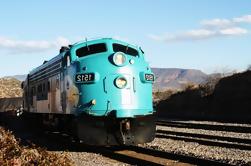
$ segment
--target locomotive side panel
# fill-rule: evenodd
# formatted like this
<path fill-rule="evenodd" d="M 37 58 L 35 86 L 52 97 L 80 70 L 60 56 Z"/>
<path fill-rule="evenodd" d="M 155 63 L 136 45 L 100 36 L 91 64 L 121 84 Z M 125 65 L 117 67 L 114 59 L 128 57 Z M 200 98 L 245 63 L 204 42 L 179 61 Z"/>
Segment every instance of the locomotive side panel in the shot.
<path fill-rule="evenodd" d="M 48 93 L 49 98 L 50 112 L 53 113 L 63 113 L 61 102 L 60 81 L 60 74 L 57 74 L 59 75 L 54 76 L 49 79 L 50 85 L 50 91 Z"/>
<path fill-rule="evenodd" d="M 26 107 L 25 110 L 29 112 L 36 113 L 61 113 L 62 111 L 61 103 L 60 80 L 60 75 L 62 68 L 62 55 L 59 55 L 47 62 L 44 62 L 44 64 L 30 72 L 26 80 L 24 90 L 24 95 L 28 95 L 24 99 L 24 103 L 26 103 Z"/>

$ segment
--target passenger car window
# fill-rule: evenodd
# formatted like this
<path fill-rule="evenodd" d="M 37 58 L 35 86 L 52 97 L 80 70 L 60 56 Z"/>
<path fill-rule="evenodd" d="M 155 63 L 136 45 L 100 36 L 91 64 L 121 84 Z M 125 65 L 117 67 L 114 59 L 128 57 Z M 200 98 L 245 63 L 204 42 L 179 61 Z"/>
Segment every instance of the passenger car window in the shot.
<path fill-rule="evenodd" d="M 106 44 L 104 43 L 98 43 L 100 44 L 87 45 L 89 46 L 82 47 L 76 50 L 76 55 L 79 57 L 83 57 L 89 55 L 98 53 L 105 52 L 107 51 Z"/>
<path fill-rule="evenodd" d="M 138 55 L 138 51 L 135 49 L 131 47 L 122 45 L 120 44 L 114 43 L 113 46 L 113 51 L 116 52 L 122 52 L 126 54 L 132 55 L 133 56 L 137 56 Z"/>

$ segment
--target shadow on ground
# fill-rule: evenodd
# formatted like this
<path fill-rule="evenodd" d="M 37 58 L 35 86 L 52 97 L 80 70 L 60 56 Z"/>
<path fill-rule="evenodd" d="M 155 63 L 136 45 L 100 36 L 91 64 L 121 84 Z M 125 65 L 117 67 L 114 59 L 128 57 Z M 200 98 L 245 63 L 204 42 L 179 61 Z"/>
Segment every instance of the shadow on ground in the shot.
<path fill-rule="evenodd" d="M 75 143 L 69 135 L 61 133 L 57 131 L 49 130 L 44 129 L 43 127 L 38 124 L 33 123 L 29 122 L 23 117 L 17 117 L 4 114 L 6 113 L 1 113 L 0 116 L 0 126 L 4 127 L 4 128 L 9 130 L 14 134 L 16 138 L 20 140 L 21 145 L 28 146 L 32 146 L 32 144 L 34 144 L 39 147 L 45 148 L 50 151 L 84 151 L 85 146 L 80 146 Z"/>

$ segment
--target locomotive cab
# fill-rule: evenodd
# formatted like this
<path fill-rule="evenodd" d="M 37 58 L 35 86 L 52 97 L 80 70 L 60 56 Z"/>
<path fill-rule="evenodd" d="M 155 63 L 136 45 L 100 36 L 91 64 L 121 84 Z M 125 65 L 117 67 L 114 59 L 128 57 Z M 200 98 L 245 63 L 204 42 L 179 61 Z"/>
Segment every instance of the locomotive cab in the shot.
<path fill-rule="evenodd" d="M 102 39 L 104 40 L 92 41 L 79 44 L 72 48 L 70 52 L 73 57 L 79 64 L 78 72 L 75 75 L 75 84 L 80 93 L 77 108 L 75 112 L 78 116 L 78 134 L 83 141 L 92 144 L 135 144 L 148 142 L 154 139 L 155 133 L 155 117 L 152 105 L 152 83 L 154 80 L 154 76 L 144 59 L 144 54 L 142 50 L 136 47 L 123 42 L 111 39 Z"/>

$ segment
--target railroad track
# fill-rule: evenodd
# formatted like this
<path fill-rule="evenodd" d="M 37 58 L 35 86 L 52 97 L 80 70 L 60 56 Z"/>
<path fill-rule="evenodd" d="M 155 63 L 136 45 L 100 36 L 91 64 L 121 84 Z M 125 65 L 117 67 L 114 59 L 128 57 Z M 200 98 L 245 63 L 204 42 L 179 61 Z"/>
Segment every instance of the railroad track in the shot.
<path fill-rule="evenodd" d="M 251 139 L 238 138 L 232 137 L 220 136 L 204 134 L 193 133 L 181 132 L 165 130 L 157 130 L 157 134 L 162 134 L 173 135 L 180 136 L 193 137 L 205 139 L 215 140 L 222 141 L 226 141 L 231 143 L 235 143 L 246 144 L 251 146 Z"/>
<path fill-rule="evenodd" d="M 169 159 L 165 157 L 165 158 L 150 154 L 146 154 L 132 149 L 132 148 L 125 147 L 121 148 L 122 147 L 117 148 L 111 147 L 113 148 L 109 148 L 99 147 L 97 152 L 103 156 L 112 159 L 125 163 L 132 165 L 157 165 L 155 166 L 164 165 L 180 165 L 181 163 L 182 162 L 178 162 L 174 160 Z M 183 165 L 192 165 L 190 164 L 182 163 Z"/>
<path fill-rule="evenodd" d="M 164 165 L 174 165 L 178 166 L 180 165 L 184 166 L 197 165 L 208 165 L 217 166 L 228 165 L 222 161 L 218 161 L 206 159 L 190 156 L 179 154 L 175 154 L 167 152 L 156 150 L 140 147 L 136 146 L 116 147 L 101 147 L 83 146 L 82 150 L 94 153 L 98 153 L 108 158 L 122 162 L 132 165 L 140 165 L 138 166 L 144 165 L 142 166 L 149 165 L 157 165 L 155 166 Z"/>
<path fill-rule="evenodd" d="M 132 165 L 159 165 L 180 165 L 184 166 L 197 165 L 211 165 L 216 166 L 227 165 L 223 161 L 219 161 L 207 159 L 191 156 L 180 154 L 176 154 L 168 152 L 157 150 L 142 147 L 136 146 L 128 146 L 102 147 L 88 146 L 83 144 L 75 143 L 71 142 L 70 145 L 68 141 L 68 147 L 65 147 L 65 140 L 61 140 L 64 147 L 65 148 L 70 151 L 74 151 L 96 153 L 100 154 L 105 157 L 125 163 Z M 47 138 L 51 139 L 55 139 L 58 140 L 58 138 L 62 138 L 61 134 L 57 132 L 46 132 Z"/>
<path fill-rule="evenodd" d="M 101 155 L 107 158 L 111 159 L 132 165 L 151 165 L 155 166 L 164 165 L 174 165 L 178 166 L 180 165 L 184 166 L 197 165 L 211 165 L 216 166 L 227 165 L 223 161 L 219 161 L 207 159 L 191 156 L 180 154 L 176 154 L 168 152 L 157 150 L 136 146 L 127 146 L 103 147 L 89 146 L 82 144 L 69 141 L 70 137 L 64 136 L 63 138 L 61 133 L 57 132 L 46 132 L 45 134 L 47 138 L 50 142 L 50 144 L 53 144 L 53 142 L 57 141 L 58 150 L 65 150 L 79 152 L 83 152 L 96 153 Z M 54 146 L 48 145 L 51 147 L 47 148 L 51 150 L 56 150 Z"/>
<path fill-rule="evenodd" d="M 124 150 L 115 151 L 113 152 L 123 154 L 126 156 L 130 156 L 134 159 L 137 155 L 137 158 L 140 158 L 149 162 L 149 165 L 215 165 L 213 166 L 222 165 L 226 165 L 226 163 L 224 163 L 221 161 L 217 161 L 190 156 L 179 154 L 175 154 L 163 151 L 162 151 L 151 149 L 135 146 L 129 146 Z M 145 165 L 140 162 L 139 162 L 135 162 L 137 163 L 130 163 L 128 164 Z"/>
<path fill-rule="evenodd" d="M 136 146 L 116 147 L 102 147 L 88 146 L 75 142 L 73 142 L 71 136 L 55 131 L 54 132 L 50 131 L 45 131 L 39 130 L 39 132 L 35 130 L 31 130 L 23 125 L 16 125 L 20 123 L 18 120 L 14 126 L 10 127 L 16 136 L 22 140 L 30 140 L 30 142 L 34 143 L 38 146 L 43 147 L 51 151 L 58 151 L 81 152 L 87 152 L 100 154 L 106 158 L 111 159 L 125 163 L 133 165 L 183 165 L 181 166 L 188 165 L 226 165 L 227 161 L 222 160 L 214 160 L 187 155 L 181 154 L 176 154 L 169 152 L 162 151 L 146 148 Z M 29 132 L 36 131 L 31 135 L 26 133 L 31 133 Z M 20 129 L 21 126 L 23 126 L 21 130 Z"/>
<path fill-rule="evenodd" d="M 156 135 L 157 138 L 163 138 L 176 140 L 180 140 L 188 142 L 196 142 L 202 145 L 213 146 L 215 146 L 227 148 L 231 148 L 243 150 L 251 150 L 251 145 L 241 143 L 231 142 L 226 142 L 226 140 L 222 140 L 225 138 L 223 137 L 214 136 L 204 135 L 203 136 L 204 137 L 200 137 L 202 135 L 198 134 L 194 134 L 177 132 L 162 131 L 158 131 Z M 215 139 L 207 139 L 211 137 L 212 137 Z M 205 140 L 204 136 L 205 137 L 207 137 Z M 250 140 L 246 140 L 244 141 L 248 141 Z M 218 140 L 216 139 L 215 138 L 218 138 Z M 187 136 L 188 135 L 190 136 Z"/>
<path fill-rule="evenodd" d="M 212 160 L 214 159 L 200 157 L 181 153 L 175 153 L 157 150 L 135 146 L 127 146 L 129 147 L 117 148 L 101 148 L 99 147 L 97 151 L 93 151 L 93 147 L 90 148 L 91 152 L 98 153 L 108 158 L 112 159 L 129 164 L 134 165 L 229 165 L 227 160 L 221 159 L 223 160 Z M 203 134 L 196 134 L 190 133 L 169 131 L 161 130 L 157 130 L 156 137 L 169 138 L 176 140 L 182 140 L 201 143 L 205 145 L 239 149 L 246 150 L 251 150 L 251 140 L 247 139 L 219 136 Z M 234 128 L 230 131 L 236 131 Z M 244 131 L 243 129 L 238 131 Z M 229 132 L 230 128 L 227 129 Z"/>
<path fill-rule="evenodd" d="M 246 133 L 251 133 L 251 126 L 241 126 L 231 125 L 211 124 L 206 124 L 194 123 L 184 122 L 170 121 L 166 121 L 160 120 L 155 123 L 160 126 L 164 126 L 180 128 L 184 128 L 199 129 L 208 130 L 225 131 L 231 132 Z"/>
<path fill-rule="evenodd" d="M 88 146 L 77 142 L 73 142 L 71 136 L 66 134 L 55 131 L 45 131 L 41 133 L 34 133 L 34 135 L 30 135 L 29 138 L 30 141 L 38 146 L 44 147 L 51 151 L 66 151 L 96 153 L 101 155 L 109 159 L 111 159 L 132 165 L 175 165 L 179 166 L 180 165 L 184 166 L 197 165 L 226 165 L 222 162 L 190 156 L 179 154 L 175 154 L 168 152 L 156 150 L 135 146 L 113 147 L 102 147 Z M 27 137 L 24 130 L 20 134 L 27 139 Z"/>

